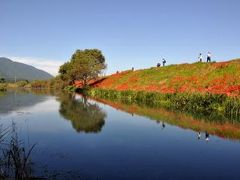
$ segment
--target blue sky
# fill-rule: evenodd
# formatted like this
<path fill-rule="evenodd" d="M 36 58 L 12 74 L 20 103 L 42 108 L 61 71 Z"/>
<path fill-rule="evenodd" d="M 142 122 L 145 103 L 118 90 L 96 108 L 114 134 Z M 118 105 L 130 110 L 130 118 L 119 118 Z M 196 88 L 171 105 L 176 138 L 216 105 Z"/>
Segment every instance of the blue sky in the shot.
<path fill-rule="evenodd" d="M 78 0 L 0 0 L 0 56 L 6 56 L 22 62 L 29 63 L 37 67 L 50 71 L 55 74 L 59 65 L 68 60 L 76 49 L 97 48 L 101 50 L 105 56 L 108 66 L 107 74 L 120 70 L 130 69 L 133 65 L 136 69 L 154 66 L 163 58 L 166 58 L 168 64 L 191 62 L 196 61 L 198 55 L 201 51 L 206 56 L 207 51 L 211 51 L 214 60 L 220 61 L 240 57 L 240 25 L 239 21 L 240 17 L 240 0 L 143 0 Z"/>

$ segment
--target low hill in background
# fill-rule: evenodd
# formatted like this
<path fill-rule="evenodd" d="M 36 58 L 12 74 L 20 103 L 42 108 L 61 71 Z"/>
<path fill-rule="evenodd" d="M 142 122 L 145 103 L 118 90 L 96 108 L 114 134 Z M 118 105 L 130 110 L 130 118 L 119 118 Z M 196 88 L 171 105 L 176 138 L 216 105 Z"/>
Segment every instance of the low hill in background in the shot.
<path fill-rule="evenodd" d="M 45 80 L 53 78 L 54 77 L 50 74 L 42 70 L 40 70 L 32 66 L 25 64 L 17 62 L 15 62 L 7 58 L 1 57 L 0 58 L 0 78 L 4 78 L 7 82 L 11 82 L 15 81 L 15 76 L 17 81 L 22 80 L 26 80 L 30 81 L 37 80 Z"/>
<path fill-rule="evenodd" d="M 240 59 L 236 59 L 229 61 L 225 62 L 199 63 L 201 62 L 190 64 L 169 65 L 164 67 L 153 67 L 149 69 L 140 70 L 132 71 L 126 71 L 114 74 L 106 77 L 92 84 L 96 87 L 106 89 L 110 89 L 122 91 L 122 90 L 147 91 L 151 91 L 165 93 L 187 93 L 185 92 L 194 93 L 203 93 L 207 92 L 215 94 L 224 94 L 237 96 L 240 95 Z"/>

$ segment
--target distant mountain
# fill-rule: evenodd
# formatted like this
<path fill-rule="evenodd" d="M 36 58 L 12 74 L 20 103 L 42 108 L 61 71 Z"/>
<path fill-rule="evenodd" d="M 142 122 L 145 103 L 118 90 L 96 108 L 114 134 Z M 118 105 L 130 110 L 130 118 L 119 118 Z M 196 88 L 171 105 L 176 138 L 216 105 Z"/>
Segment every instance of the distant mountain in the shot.
<path fill-rule="evenodd" d="M 17 62 L 15 62 L 9 59 L 4 57 L 0 57 L 0 78 L 4 78 L 7 81 L 15 81 L 15 76 L 17 81 L 20 80 L 26 80 L 30 81 L 37 80 L 44 80 L 51 79 L 53 76 L 50 74 L 42 70 L 40 70 L 32 66 L 25 64 Z"/>

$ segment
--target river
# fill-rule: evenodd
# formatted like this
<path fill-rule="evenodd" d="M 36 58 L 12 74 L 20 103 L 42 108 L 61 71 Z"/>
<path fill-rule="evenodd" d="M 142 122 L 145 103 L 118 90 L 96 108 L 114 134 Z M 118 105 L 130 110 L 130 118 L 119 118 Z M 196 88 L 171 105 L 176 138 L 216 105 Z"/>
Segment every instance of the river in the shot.
<path fill-rule="evenodd" d="M 31 154 L 31 158 L 34 163 L 33 167 L 35 175 L 46 177 L 54 177 L 57 179 L 76 179 L 80 178 L 87 179 L 197 179 L 240 179 L 240 174 L 239 170 L 240 164 L 240 126 L 238 123 L 222 122 L 211 122 L 207 120 L 200 120 L 185 114 L 180 114 L 176 112 L 167 111 L 163 109 L 154 109 L 147 107 L 134 104 L 127 104 L 106 100 L 86 98 L 81 95 L 58 92 L 46 92 L 38 91 L 34 92 L 22 91 L 9 91 L 0 95 L 0 123 L 2 127 L 9 127 L 14 123 L 19 137 L 23 142 L 25 147 L 29 147 L 34 144 L 37 144 Z"/>

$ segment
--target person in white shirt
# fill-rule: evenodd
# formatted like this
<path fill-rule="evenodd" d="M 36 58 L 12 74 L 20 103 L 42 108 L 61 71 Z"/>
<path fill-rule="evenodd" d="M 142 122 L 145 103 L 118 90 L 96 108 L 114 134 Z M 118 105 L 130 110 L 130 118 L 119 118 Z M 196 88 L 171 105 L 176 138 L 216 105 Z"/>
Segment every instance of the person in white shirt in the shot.
<path fill-rule="evenodd" d="M 211 62 L 211 53 L 209 51 L 207 54 L 207 62 Z"/>
<path fill-rule="evenodd" d="M 202 63 L 203 58 L 201 53 L 200 53 L 198 58 L 200 63 L 201 61 Z"/>

